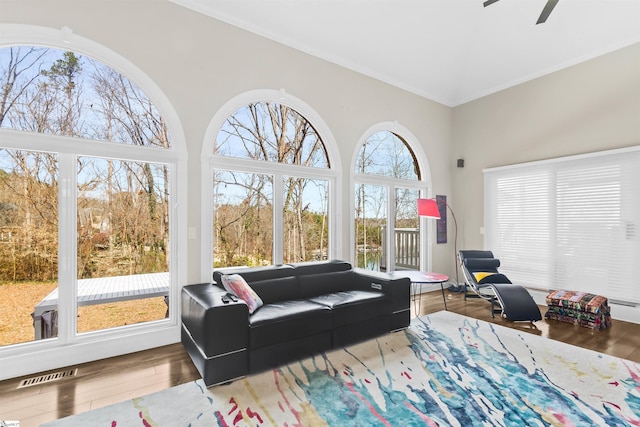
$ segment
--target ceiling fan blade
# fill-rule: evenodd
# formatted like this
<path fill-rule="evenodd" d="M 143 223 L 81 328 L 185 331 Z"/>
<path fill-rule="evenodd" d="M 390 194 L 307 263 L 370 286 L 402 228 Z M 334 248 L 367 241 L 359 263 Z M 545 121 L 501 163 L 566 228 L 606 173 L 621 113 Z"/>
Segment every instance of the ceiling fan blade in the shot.
<path fill-rule="evenodd" d="M 546 22 L 547 19 L 550 14 L 558 2 L 560 0 L 548 0 L 535 25 Z"/>
<path fill-rule="evenodd" d="M 483 4 L 484 7 L 486 7 L 498 1 L 499 0 L 486 0 Z"/>

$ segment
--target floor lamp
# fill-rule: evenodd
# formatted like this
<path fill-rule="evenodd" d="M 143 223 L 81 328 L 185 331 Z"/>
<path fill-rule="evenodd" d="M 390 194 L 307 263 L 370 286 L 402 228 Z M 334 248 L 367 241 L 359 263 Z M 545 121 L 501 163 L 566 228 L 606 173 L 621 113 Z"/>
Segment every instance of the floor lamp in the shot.
<path fill-rule="evenodd" d="M 436 199 L 431 198 L 429 199 L 417 199 L 417 204 L 418 216 L 437 219 L 441 218 L 440 210 L 437 203 Z M 454 261 L 456 276 L 456 285 L 455 283 L 456 290 L 460 285 L 458 272 L 457 257 L 457 233 L 458 231 L 457 220 L 453 211 L 449 204 L 445 202 L 445 205 L 449 210 L 454 221 Z"/>

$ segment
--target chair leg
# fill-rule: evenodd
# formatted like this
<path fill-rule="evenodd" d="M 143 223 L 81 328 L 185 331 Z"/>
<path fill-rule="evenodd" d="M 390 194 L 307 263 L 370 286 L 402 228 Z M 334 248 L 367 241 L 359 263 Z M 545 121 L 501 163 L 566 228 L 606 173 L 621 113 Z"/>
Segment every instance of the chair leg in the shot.
<path fill-rule="evenodd" d="M 468 286 L 470 286 L 466 283 L 463 284 L 464 288 L 464 301 L 466 301 L 468 296 Z"/>

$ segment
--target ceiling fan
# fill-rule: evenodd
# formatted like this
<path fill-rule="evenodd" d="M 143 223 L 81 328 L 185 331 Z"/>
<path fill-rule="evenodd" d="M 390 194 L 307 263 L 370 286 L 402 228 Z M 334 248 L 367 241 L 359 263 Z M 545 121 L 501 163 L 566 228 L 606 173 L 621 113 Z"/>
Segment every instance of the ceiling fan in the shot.
<path fill-rule="evenodd" d="M 558 2 L 560 0 L 548 0 L 542 11 L 535 25 L 546 22 L 547 19 L 550 14 Z M 487 0 L 482 4 L 486 7 L 498 1 L 499 0 Z"/>

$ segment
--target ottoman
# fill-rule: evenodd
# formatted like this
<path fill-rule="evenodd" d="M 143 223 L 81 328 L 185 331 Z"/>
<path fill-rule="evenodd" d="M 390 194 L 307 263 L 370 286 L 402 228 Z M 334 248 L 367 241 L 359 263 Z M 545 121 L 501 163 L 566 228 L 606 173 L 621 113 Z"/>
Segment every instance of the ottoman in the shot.
<path fill-rule="evenodd" d="M 546 300 L 548 308 L 544 318 L 557 320 L 595 329 L 605 329 L 611 325 L 610 307 L 608 305 L 608 299 L 602 296 L 583 292 L 560 290 L 556 290 L 547 295 Z"/>

